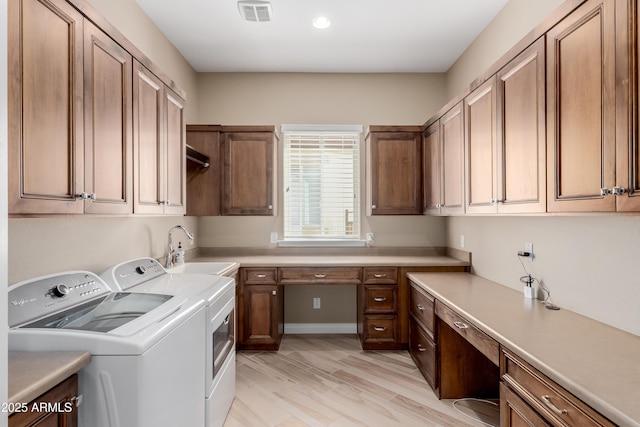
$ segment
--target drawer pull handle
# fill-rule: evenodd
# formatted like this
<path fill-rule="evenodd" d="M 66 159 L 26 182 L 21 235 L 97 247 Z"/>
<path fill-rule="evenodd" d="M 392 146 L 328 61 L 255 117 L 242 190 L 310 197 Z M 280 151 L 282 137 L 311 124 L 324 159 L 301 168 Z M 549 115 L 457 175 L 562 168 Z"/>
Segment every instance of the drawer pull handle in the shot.
<path fill-rule="evenodd" d="M 424 311 L 425 309 L 425 307 L 420 304 L 417 304 L 417 309 L 420 311 Z"/>
<path fill-rule="evenodd" d="M 386 274 L 374 274 L 374 277 L 377 278 L 382 278 L 386 277 Z"/>
<path fill-rule="evenodd" d="M 386 297 L 376 297 L 375 296 L 374 301 L 378 302 L 382 302 L 386 301 Z"/>
<path fill-rule="evenodd" d="M 272 293 L 273 296 L 276 296 L 277 295 L 277 291 L 275 290 L 273 290 Z"/>
<path fill-rule="evenodd" d="M 255 277 L 258 278 L 265 278 L 266 276 L 266 274 L 255 274 Z"/>
<path fill-rule="evenodd" d="M 424 352 L 427 350 L 420 344 L 418 344 L 418 351 L 420 352 Z"/>
<path fill-rule="evenodd" d="M 456 328 L 461 329 L 467 329 L 468 327 L 468 325 L 462 322 L 458 321 L 454 321 L 453 323 Z"/>
<path fill-rule="evenodd" d="M 381 332 L 386 330 L 386 328 L 385 327 L 375 326 L 374 325 L 373 329 L 378 332 Z"/>
<path fill-rule="evenodd" d="M 315 274 L 314 277 L 318 279 L 321 279 L 326 278 L 327 275 L 325 274 Z"/>
<path fill-rule="evenodd" d="M 563 415 L 568 413 L 569 412 L 565 409 L 559 409 L 551 402 L 550 397 L 551 396 L 545 395 L 541 397 L 541 398 L 544 404 L 556 414 L 559 415 Z"/>

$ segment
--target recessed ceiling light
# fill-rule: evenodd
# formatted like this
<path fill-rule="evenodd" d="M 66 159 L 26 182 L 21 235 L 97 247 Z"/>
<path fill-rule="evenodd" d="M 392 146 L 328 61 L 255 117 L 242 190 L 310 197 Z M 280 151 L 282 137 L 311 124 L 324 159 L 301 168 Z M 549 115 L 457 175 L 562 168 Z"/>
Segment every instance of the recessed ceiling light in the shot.
<path fill-rule="evenodd" d="M 319 16 L 315 18 L 314 18 L 312 22 L 313 26 L 318 29 L 324 29 L 328 28 L 331 24 L 331 22 L 327 17 L 323 16 Z"/>

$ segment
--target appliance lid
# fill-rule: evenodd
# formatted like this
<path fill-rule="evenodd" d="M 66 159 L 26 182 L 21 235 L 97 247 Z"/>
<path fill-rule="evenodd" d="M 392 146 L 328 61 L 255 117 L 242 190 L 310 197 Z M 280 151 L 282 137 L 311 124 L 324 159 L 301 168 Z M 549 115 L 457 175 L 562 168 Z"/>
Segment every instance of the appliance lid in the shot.
<path fill-rule="evenodd" d="M 143 294 L 120 292 L 114 292 L 107 295 L 28 324 L 21 326 L 25 328 L 66 329 L 100 332 L 108 332 L 140 317 L 168 301 L 173 296 L 147 293 Z"/>

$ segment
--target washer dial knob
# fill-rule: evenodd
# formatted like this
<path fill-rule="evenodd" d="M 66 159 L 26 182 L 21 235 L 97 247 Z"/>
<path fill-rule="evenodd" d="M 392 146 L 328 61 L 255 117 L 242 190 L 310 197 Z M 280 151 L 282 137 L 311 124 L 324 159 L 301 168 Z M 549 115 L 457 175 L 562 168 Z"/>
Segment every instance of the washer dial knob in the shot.
<path fill-rule="evenodd" d="M 52 290 L 53 291 L 53 295 L 57 297 L 63 297 L 69 293 L 69 287 L 65 284 L 60 284 L 56 285 Z"/>

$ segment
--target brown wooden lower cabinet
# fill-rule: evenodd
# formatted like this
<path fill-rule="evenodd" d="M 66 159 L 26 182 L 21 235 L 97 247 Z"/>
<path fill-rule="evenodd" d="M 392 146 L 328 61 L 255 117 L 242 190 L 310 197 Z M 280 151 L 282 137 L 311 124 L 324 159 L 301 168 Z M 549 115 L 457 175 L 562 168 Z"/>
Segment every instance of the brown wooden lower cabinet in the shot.
<path fill-rule="evenodd" d="M 28 427 L 32 426 L 45 427 L 75 427 L 78 423 L 77 419 L 78 417 L 77 408 L 75 399 L 78 397 L 78 385 L 77 374 L 74 374 L 27 405 L 28 412 L 16 412 L 9 417 L 8 422 L 8 427 Z"/>
<path fill-rule="evenodd" d="M 278 350 L 284 330 L 284 286 L 325 285 L 353 285 L 358 287 L 357 318 L 357 332 L 364 350 L 400 350 L 409 348 L 409 313 L 410 285 L 406 276 L 407 272 L 430 271 L 468 271 L 468 267 L 460 266 L 399 267 L 393 266 L 342 267 L 332 266 L 302 266 L 298 267 L 244 267 L 239 270 L 237 285 L 238 340 L 237 345 L 238 350 Z"/>
<path fill-rule="evenodd" d="M 516 394 L 503 383 L 500 383 L 500 425 L 503 427 L 516 427 L 523 426 L 544 427 L 552 425 L 547 422 L 525 402 Z"/>
<path fill-rule="evenodd" d="M 276 268 L 241 268 L 238 275 L 238 310 L 239 316 L 237 349 L 242 350 L 257 350 L 278 351 L 284 331 L 284 295 L 283 286 L 276 283 Z"/>
<path fill-rule="evenodd" d="M 500 367 L 502 383 L 501 388 L 508 390 L 501 395 L 501 411 L 503 407 L 508 413 L 502 413 L 503 425 L 523 425 L 512 421 L 518 419 L 512 412 L 524 405 L 540 418 L 546 421 L 542 424 L 529 424 L 533 425 L 590 426 L 614 426 L 614 424 L 529 364 L 505 348 L 501 349 Z M 529 420 L 536 419 L 523 409 L 518 409 L 518 417 Z M 522 402 L 514 404 L 513 394 L 518 396 Z"/>

